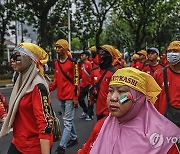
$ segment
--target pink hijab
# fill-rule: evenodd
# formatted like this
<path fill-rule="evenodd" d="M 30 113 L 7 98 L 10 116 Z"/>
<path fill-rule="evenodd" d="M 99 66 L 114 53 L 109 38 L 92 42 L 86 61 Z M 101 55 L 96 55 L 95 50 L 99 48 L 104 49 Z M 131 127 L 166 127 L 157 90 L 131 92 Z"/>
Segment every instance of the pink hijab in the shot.
<path fill-rule="evenodd" d="M 170 137 L 174 137 L 174 139 L 180 138 L 180 130 L 177 126 L 167 119 L 157 111 L 153 105 L 147 100 L 145 95 L 140 92 L 130 89 L 130 91 L 133 97 L 133 105 L 129 111 L 123 116 L 119 118 L 115 118 L 110 114 L 106 119 L 96 140 L 93 145 L 92 150 L 91 148 L 90 154 L 166 154 L 172 146 L 173 144 L 172 140 L 170 140 Z"/>

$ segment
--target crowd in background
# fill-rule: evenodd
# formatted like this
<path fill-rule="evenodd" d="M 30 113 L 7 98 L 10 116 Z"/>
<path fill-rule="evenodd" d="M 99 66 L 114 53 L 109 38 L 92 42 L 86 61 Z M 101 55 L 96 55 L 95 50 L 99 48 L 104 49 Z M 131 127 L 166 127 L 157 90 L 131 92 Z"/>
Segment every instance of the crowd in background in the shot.
<path fill-rule="evenodd" d="M 127 99 L 131 104 L 124 114 L 125 115 L 131 111 L 134 104 L 142 102 L 144 110 L 153 115 L 142 113 L 137 106 L 138 113 L 132 113 L 136 118 L 154 116 L 155 123 L 152 121 L 141 120 L 143 126 L 139 130 L 145 132 L 143 125 L 150 123 L 153 125 L 146 129 L 151 132 L 155 129 L 158 124 L 162 127 L 167 124 L 174 132 L 174 134 L 170 133 L 167 135 L 175 135 L 180 135 L 179 127 L 180 125 L 180 99 L 179 95 L 180 81 L 180 41 L 174 41 L 169 44 L 167 51 L 160 55 L 159 49 L 152 47 L 146 51 L 142 50 L 138 51 L 132 55 L 130 64 L 123 59 L 123 54 L 117 49 L 110 45 L 92 46 L 89 51 L 83 51 L 80 55 L 79 60 L 74 60 L 68 46 L 68 42 L 62 38 L 55 43 L 56 51 L 58 55 L 58 59 L 54 61 L 54 78 L 49 84 L 45 83 L 46 79 L 44 76 L 43 68 L 48 59 L 48 56 L 43 49 L 31 43 L 30 44 L 22 43 L 19 48 L 15 48 L 14 52 L 11 58 L 11 64 L 13 69 L 20 74 L 14 82 L 14 90 L 18 96 L 12 95 L 10 101 L 10 112 L 6 112 L 4 104 L 5 99 L 1 98 L 0 111 L 0 117 L 4 123 L 0 135 L 1 136 L 5 135 L 5 130 L 11 128 L 6 124 L 10 121 L 15 131 L 9 153 L 10 154 L 15 151 L 22 152 L 33 152 L 49 150 L 52 145 L 52 119 L 50 111 L 50 102 L 47 102 L 40 96 L 49 97 L 51 91 L 57 89 L 57 98 L 59 102 L 62 115 L 64 128 L 61 139 L 56 151 L 57 154 L 64 154 L 66 149 L 74 145 L 78 144 L 78 135 L 75 128 L 74 119 L 75 108 L 79 105 L 82 109 L 82 113 L 79 118 L 89 121 L 96 117 L 97 123 L 94 128 L 90 137 L 84 146 L 78 152 L 79 154 L 92 153 L 109 153 L 99 147 L 106 144 L 110 146 L 110 142 L 105 142 L 102 134 L 105 132 L 107 138 L 108 128 L 110 133 L 114 131 L 107 125 L 114 120 L 115 124 L 117 119 L 113 119 L 112 117 L 118 118 L 119 125 L 125 122 L 135 130 L 136 122 L 132 125 L 128 123 L 133 119 L 128 119 L 128 122 L 123 117 L 128 117 L 121 115 L 113 115 L 119 107 L 110 104 L 117 101 L 113 98 L 117 87 L 112 86 L 125 85 L 128 87 L 122 87 L 119 93 L 130 93 L 132 99 Z M 27 144 L 27 147 L 21 147 L 18 142 L 27 140 L 21 136 L 21 132 L 16 132 L 16 128 L 25 130 L 18 126 L 18 120 L 24 119 L 26 124 L 24 117 L 31 111 L 23 112 L 22 109 L 27 103 L 31 101 L 32 105 L 32 111 L 34 110 L 38 113 L 33 113 L 35 119 L 37 119 L 37 123 L 33 123 L 31 130 L 37 143 L 33 149 L 28 149 L 31 144 Z M 162 146 L 160 150 L 168 152 L 168 154 L 174 154 L 178 153 L 179 143 L 166 146 Z M 128 148 L 112 138 L 115 148 L 106 148 L 110 153 L 122 151 L 114 144 L 117 143 L 128 152 Z M 137 145 L 129 143 L 133 150 L 142 153 L 140 149 L 134 147 Z M 142 144 L 146 142 L 140 136 L 136 136 Z M 40 103 L 32 103 L 32 98 Z M 43 115 L 50 113 L 48 117 L 43 118 Z M 29 120 L 28 126 L 31 124 L 32 116 Z M 27 60 L 30 63 L 23 63 L 23 60 Z M 158 128 L 163 132 L 165 133 L 164 128 Z M 137 101 L 141 96 L 145 99 Z M 151 151 L 150 145 L 145 145 Z M 43 105 L 43 109 L 39 109 L 40 105 Z M 115 126 L 114 129 L 119 129 L 119 126 Z M 123 133 L 119 137 L 125 137 Z M 18 99 L 13 102 L 12 98 Z M 120 129 L 124 130 L 123 124 Z M 23 88 L 27 92 L 22 92 Z M 109 106 L 108 103 L 107 98 L 109 98 Z M 29 96 L 25 95 L 30 92 Z M 22 68 L 18 68 L 20 64 Z M 133 130 L 129 131 L 133 134 Z M 48 145 L 49 148 L 44 148 Z M 34 94 L 38 92 L 39 95 Z M 11 103 L 15 104 L 13 107 Z M 40 144 L 38 141 L 40 137 Z M 24 106 L 20 105 L 24 103 Z M 47 72 L 47 67 L 45 73 Z"/>

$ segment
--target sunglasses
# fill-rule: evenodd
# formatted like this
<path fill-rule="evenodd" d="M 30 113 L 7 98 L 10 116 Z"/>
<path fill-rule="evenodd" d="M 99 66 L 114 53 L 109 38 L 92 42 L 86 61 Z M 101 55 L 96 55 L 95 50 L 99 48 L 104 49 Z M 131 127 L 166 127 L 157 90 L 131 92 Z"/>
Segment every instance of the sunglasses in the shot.
<path fill-rule="evenodd" d="M 12 62 L 20 63 L 21 61 L 21 60 L 17 58 L 22 56 L 21 55 L 16 53 L 14 54 L 12 54 L 10 58 L 11 59 L 11 63 Z"/>

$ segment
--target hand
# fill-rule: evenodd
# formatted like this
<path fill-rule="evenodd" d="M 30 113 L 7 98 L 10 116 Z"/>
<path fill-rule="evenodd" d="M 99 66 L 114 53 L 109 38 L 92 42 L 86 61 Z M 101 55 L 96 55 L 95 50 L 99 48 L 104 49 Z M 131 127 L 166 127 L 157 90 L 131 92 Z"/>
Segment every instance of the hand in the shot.
<path fill-rule="evenodd" d="M 78 106 L 78 100 L 77 99 L 73 99 L 73 104 L 74 108 L 77 108 Z"/>

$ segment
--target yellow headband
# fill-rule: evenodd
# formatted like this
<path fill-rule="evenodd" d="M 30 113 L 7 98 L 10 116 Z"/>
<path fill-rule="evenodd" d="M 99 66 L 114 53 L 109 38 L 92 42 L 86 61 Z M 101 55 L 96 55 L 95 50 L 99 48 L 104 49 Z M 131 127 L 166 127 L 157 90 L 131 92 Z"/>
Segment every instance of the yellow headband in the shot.
<path fill-rule="evenodd" d="M 109 85 L 120 85 L 118 84 L 126 85 L 136 90 L 141 92 L 145 95 L 147 96 L 145 97 L 153 103 L 157 100 L 157 97 L 161 91 L 161 89 L 152 76 L 144 72 L 138 70 L 134 68 L 128 67 L 127 68 L 123 68 L 118 70 L 114 73 L 112 77 Z"/>
<path fill-rule="evenodd" d="M 49 58 L 48 54 L 40 47 L 35 44 L 31 43 L 22 43 L 18 46 L 20 47 L 18 47 L 13 50 L 16 50 L 25 54 L 30 57 L 36 62 L 37 66 L 39 69 L 41 73 L 41 74 L 45 74 L 44 73 L 43 65 L 46 64 Z"/>
<path fill-rule="evenodd" d="M 91 52 L 96 52 L 97 51 L 96 46 L 92 46 L 90 49 Z"/>
<path fill-rule="evenodd" d="M 116 58 L 116 52 L 114 47 L 110 45 L 102 45 L 104 46 L 97 47 L 97 49 L 101 49 L 106 51 L 109 52 L 112 58 L 112 64 L 113 64 Z"/>
<path fill-rule="evenodd" d="M 67 41 L 63 39 L 59 39 L 55 44 L 55 46 L 60 46 L 63 47 L 67 52 L 69 49 L 69 45 Z"/>
<path fill-rule="evenodd" d="M 180 50 L 180 41 L 174 41 L 170 43 L 167 50 L 169 51 L 170 50 Z"/>
<path fill-rule="evenodd" d="M 72 58 L 72 55 L 70 51 L 69 50 L 69 45 L 67 41 L 63 39 L 59 39 L 55 44 L 55 46 L 60 46 L 65 50 L 68 57 Z"/>
<path fill-rule="evenodd" d="M 133 54 L 132 59 L 135 60 L 139 59 L 139 55 L 137 54 Z"/>
<path fill-rule="evenodd" d="M 148 59 L 147 54 L 148 53 L 144 50 L 141 50 L 137 52 L 137 54 L 141 54 L 145 56 L 146 58 L 147 59 Z"/>

